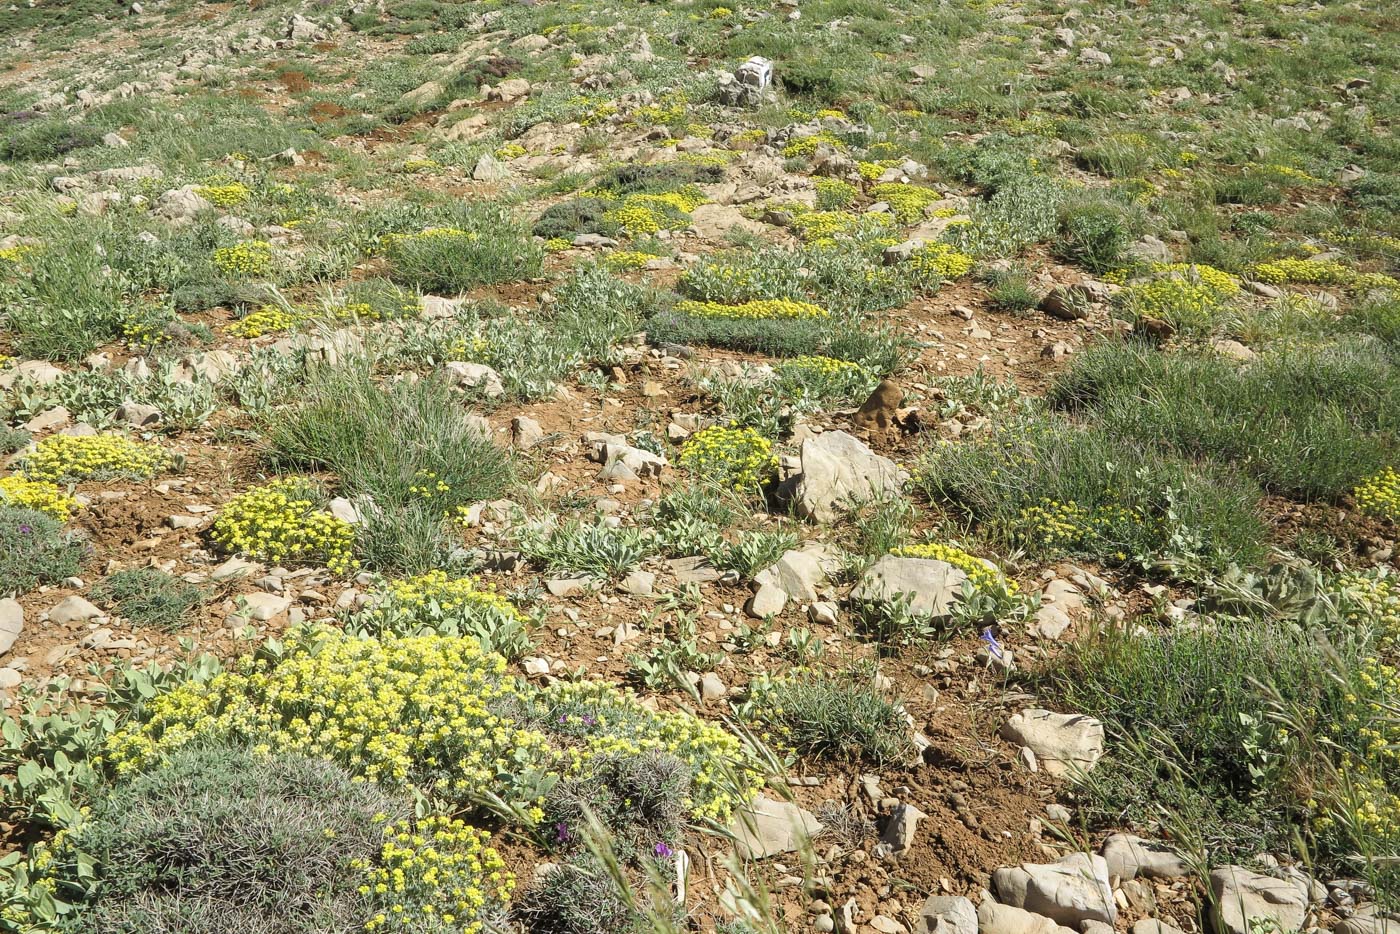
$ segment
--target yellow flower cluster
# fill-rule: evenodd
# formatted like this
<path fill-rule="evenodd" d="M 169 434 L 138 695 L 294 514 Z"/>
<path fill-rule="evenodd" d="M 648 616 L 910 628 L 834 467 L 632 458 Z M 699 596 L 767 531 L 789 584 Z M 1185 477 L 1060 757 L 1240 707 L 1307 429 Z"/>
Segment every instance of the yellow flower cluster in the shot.
<path fill-rule="evenodd" d="M 848 374 L 865 375 L 869 372 L 857 363 L 819 355 L 802 355 L 785 360 L 778 364 L 777 368 L 781 373 L 797 375 L 813 374 L 823 377 L 830 377 Z"/>
<path fill-rule="evenodd" d="M 940 560 L 963 571 L 976 589 L 981 590 L 1003 587 L 1012 595 L 1019 589 L 1015 582 L 1005 578 L 994 565 L 959 548 L 941 543 L 923 543 L 893 549 L 891 553 L 899 556 Z"/>
<path fill-rule="evenodd" d="M 319 508 L 317 492 L 312 482 L 303 478 L 292 477 L 279 479 L 236 496 L 225 505 L 211 528 L 211 536 L 215 543 L 229 552 L 272 563 L 321 561 L 335 574 L 347 573 L 358 566 L 352 556 L 354 529 L 345 521 Z"/>
<path fill-rule="evenodd" d="M 225 274 L 250 277 L 259 277 L 268 275 L 273 269 L 273 252 L 271 243 L 260 240 L 244 240 L 233 246 L 215 249 L 212 255 L 212 261 L 215 267 Z"/>
<path fill-rule="evenodd" d="M 583 742 L 582 754 L 573 774 L 587 775 L 589 763 L 613 756 L 662 752 L 680 759 L 692 770 L 691 798 L 684 805 L 694 819 L 727 823 L 735 808 L 750 800 L 763 786 L 763 770 L 740 740 L 721 728 L 684 713 L 653 711 L 644 706 L 630 689 L 620 691 L 604 682 L 557 682 L 542 691 L 537 703 L 548 710 L 554 731 Z"/>
<path fill-rule="evenodd" d="M 940 242 L 931 242 L 914 252 L 908 264 L 916 277 L 933 279 L 950 280 L 961 278 L 971 272 L 975 264 L 974 257 L 961 252 L 948 244 Z"/>
<path fill-rule="evenodd" d="M 712 426 L 695 433 L 682 446 L 679 459 L 681 465 L 704 478 L 740 490 L 750 490 L 771 481 L 776 474 L 778 463 L 771 443 L 753 428 Z"/>
<path fill-rule="evenodd" d="M 562 683 L 540 689 L 508 676 L 504 657 L 484 651 L 474 638 L 433 635 L 363 639 L 331 629 L 303 630 L 289 638 L 280 656 L 248 659 L 241 671 L 221 673 L 207 682 L 186 682 L 149 701 L 147 721 L 114 734 L 107 742 L 106 758 L 119 774 L 129 773 L 204 735 L 220 735 L 261 745 L 255 748 L 296 752 L 337 761 L 354 776 L 394 788 L 409 786 L 457 805 L 475 802 L 488 792 L 513 805 L 526 823 L 535 824 L 543 817 L 534 776 L 588 777 L 595 762 L 612 755 L 661 751 L 683 760 L 692 771 L 691 799 L 684 804 L 693 816 L 722 822 L 761 785 L 761 768 L 736 737 L 686 714 L 651 711 L 632 694 L 603 683 Z"/>
<path fill-rule="evenodd" d="M 841 179 L 835 178 L 817 178 L 815 182 L 818 206 L 823 209 L 837 209 L 847 207 L 855 201 L 859 193 L 858 189 L 853 185 Z"/>
<path fill-rule="evenodd" d="M 439 930 L 438 923 L 459 934 L 479 934 L 483 929 L 482 914 L 486 908 L 506 902 L 514 888 L 515 879 L 497 850 L 489 846 L 490 834 L 470 827 L 460 819 L 432 815 L 415 823 L 404 821 L 388 826 L 376 865 L 355 861 L 351 868 L 366 872 L 367 880 L 359 892 L 384 907 L 366 925 L 366 931 L 408 931 Z"/>
<path fill-rule="evenodd" d="M 1021 510 L 1018 521 L 1022 537 L 1032 546 L 1052 551 L 1079 551 L 1103 544 L 1114 528 L 1128 524 L 1141 525 L 1150 521 L 1138 511 L 1116 504 L 1103 505 L 1090 509 L 1072 500 L 1062 501 L 1047 499 L 1036 505 Z M 1109 556 L 1118 560 L 1126 560 L 1127 555 L 1120 552 Z"/>
<path fill-rule="evenodd" d="M 1376 630 L 1384 643 L 1400 643 L 1400 585 L 1395 578 L 1383 573 L 1357 571 L 1341 575 L 1337 581 L 1343 620 L 1354 628 Z"/>
<path fill-rule="evenodd" d="M 32 480 L 16 474 L 0 479 L 0 506 L 30 509 L 45 513 L 61 523 L 66 522 L 79 506 L 78 502 L 55 484 L 40 480 Z"/>
<path fill-rule="evenodd" d="M 862 178 L 868 181 L 873 181 L 879 178 L 888 167 L 878 162 L 862 161 L 857 164 L 857 169 Z"/>
<path fill-rule="evenodd" d="M 435 570 L 418 576 L 388 583 L 383 596 L 402 608 L 415 609 L 434 603 L 445 609 L 473 606 L 485 608 L 514 619 L 522 618 L 510 601 L 490 588 L 480 589 L 472 578 L 449 578 L 445 571 Z"/>
<path fill-rule="evenodd" d="M 1140 316 L 1161 318 L 1180 326 L 1208 327 L 1228 299 L 1240 291 L 1239 283 L 1234 277 L 1223 271 L 1204 264 L 1153 263 L 1154 278 L 1147 282 L 1130 286 L 1123 291 L 1121 300 Z"/>
<path fill-rule="evenodd" d="M 942 199 L 940 194 L 935 190 L 914 185 L 897 183 L 874 184 L 869 194 L 878 201 L 887 203 L 901 223 L 910 224 L 920 219 L 929 205 Z"/>
<path fill-rule="evenodd" d="M 474 242 L 480 239 L 478 234 L 453 227 L 433 227 L 414 233 L 408 234 L 392 233 L 381 237 L 381 245 L 386 251 L 391 253 L 396 249 L 421 243 L 439 241 L 462 240 L 466 242 Z"/>
<path fill-rule="evenodd" d="M 171 336 L 165 327 L 169 319 L 166 313 L 162 313 L 162 309 L 145 306 L 133 307 L 123 312 L 120 325 L 123 339 L 132 348 L 153 347 L 171 341 Z"/>
<path fill-rule="evenodd" d="M 1321 285 L 1337 285 L 1351 290 L 1362 291 L 1373 289 L 1400 289 L 1400 280 L 1382 273 L 1361 273 L 1332 260 L 1318 261 L 1295 258 L 1282 258 L 1273 261 L 1257 264 L 1251 268 L 1251 275 L 1259 281 L 1271 284 L 1282 284 L 1295 283 Z"/>
<path fill-rule="evenodd" d="M 544 248 L 549 252 L 561 252 L 571 248 L 572 242 L 568 238 L 560 237 L 553 237 L 545 241 Z"/>
<path fill-rule="evenodd" d="M 696 186 L 687 186 L 679 190 L 658 194 L 635 194 L 626 196 L 618 206 L 606 212 L 604 217 L 632 236 L 655 234 L 662 230 L 684 230 L 689 224 L 689 213 L 706 200 Z"/>
<path fill-rule="evenodd" d="M 20 244 L 12 247 L 0 248 L 0 261 L 11 263 L 18 263 L 28 254 L 35 251 L 35 246 L 28 244 Z"/>
<path fill-rule="evenodd" d="M 509 161 L 526 155 L 527 151 L 524 146 L 516 142 L 512 142 L 504 145 L 497 149 L 494 154 L 497 159 L 504 161 Z"/>
<path fill-rule="evenodd" d="M 137 441 L 114 433 L 86 436 L 53 435 L 39 442 L 23 462 L 22 470 L 30 480 L 59 481 L 101 480 L 117 478 L 147 479 L 169 466 L 170 456 L 157 444 Z"/>
<path fill-rule="evenodd" d="M 786 144 L 782 150 L 782 156 L 789 158 L 797 158 L 810 157 L 823 143 L 842 152 L 847 148 L 842 141 L 828 133 L 819 133 L 814 135 L 796 139 Z"/>
<path fill-rule="evenodd" d="M 1354 491 L 1358 509 L 1365 514 L 1395 522 L 1400 522 L 1400 473 L 1393 468 L 1388 467 L 1362 482 Z"/>
<path fill-rule="evenodd" d="M 232 336 L 247 338 L 256 338 L 269 334 L 280 333 L 292 330 L 307 320 L 309 316 L 304 312 L 272 305 L 265 305 L 224 327 L 225 332 Z"/>
<path fill-rule="evenodd" d="M 611 270 L 618 271 L 635 270 L 644 268 L 648 262 L 656 258 L 651 254 L 633 250 L 616 250 L 604 256 L 604 265 Z"/>
<path fill-rule="evenodd" d="M 251 194 L 250 189 L 244 184 L 239 181 L 226 184 L 203 185 L 196 188 L 196 194 L 218 207 L 227 209 L 240 205 L 248 200 Z"/>
<path fill-rule="evenodd" d="M 803 211 L 793 214 L 792 227 L 802 240 L 811 243 L 831 243 L 840 235 L 854 232 L 861 227 L 862 218 L 848 211 Z M 866 215 L 872 223 L 889 222 L 884 215 Z"/>
<path fill-rule="evenodd" d="M 788 299 L 754 300 L 737 305 L 726 305 L 721 303 L 684 300 L 674 306 L 677 312 L 694 317 L 716 318 L 785 319 L 823 318 L 830 314 L 824 309 L 811 303 Z"/>
<path fill-rule="evenodd" d="M 402 166 L 402 171 L 409 174 L 415 174 L 431 172 L 441 168 L 441 164 L 436 160 L 429 158 L 415 158 L 405 160 Z"/>

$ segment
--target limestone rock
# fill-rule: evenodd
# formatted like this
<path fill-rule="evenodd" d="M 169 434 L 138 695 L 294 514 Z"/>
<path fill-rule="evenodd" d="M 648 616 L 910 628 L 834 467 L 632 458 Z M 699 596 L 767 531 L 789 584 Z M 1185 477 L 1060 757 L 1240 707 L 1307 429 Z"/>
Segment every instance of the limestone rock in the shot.
<path fill-rule="evenodd" d="M 800 475 L 796 484 L 796 507 L 799 515 L 821 522 L 830 522 L 840 515 L 840 506 L 851 500 L 867 500 L 900 486 L 900 471 L 893 461 L 876 454 L 860 440 L 843 431 L 827 431 L 815 437 L 804 439 L 800 451 Z"/>
<path fill-rule="evenodd" d="M 1000 904 L 990 898 L 984 898 L 977 911 L 978 928 L 979 934 L 1078 934 L 1077 929 L 1061 926 L 1051 919 L 1013 906 Z"/>
<path fill-rule="evenodd" d="M 788 550 L 774 565 L 759 573 L 755 578 L 756 583 L 775 587 L 784 593 L 787 598 L 803 603 L 813 603 L 819 596 L 817 588 L 826 580 L 826 573 L 819 556 L 814 550 Z"/>
<path fill-rule="evenodd" d="M 1140 877 L 1159 879 L 1171 879 L 1185 877 L 1190 873 L 1190 867 L 1184 858 L 1173 848 L 1161 842 L 1121 833 L 1110 836 L 1100 850 L 1107 863 L 1110 876 L 1116 876 L 1124 880 L 1131 880 Z"/>
<path fill-rule="evenodd" d="M 6 654 L 13 646 L 24 628 L 24 612 L 22 606 L 14 598 L 2 598 L 0 602 L 0 656 Z"/>
<path fill-rule="evenodd" d="M 458 388 L 478 390 L 488 398 L 496 398 L 504 394 L 505 390 L 499 374 L 495 369 L 485 364 L 469 362 L 453 361 L 443 364 L 443 368 Z"/>
<path fill-rule="evenodd" d="M 853 600 L 864 602 L 889 602 L 903 595 L 909 597 L 909 610 L 920 615 L 941 618 L 948 616 L 953 603 L 960 598 L 962 585 L 968 578 L 963 571 L 946 562 L 934 559 L 916 558 L 886 555 L 868 569 L 851 595 Z"/>
<path fill-rule="evenodd" d="M 825 828 L 814 815 L 792 803 L 774 800 L 759 794 L 750 805 L 736 814 L 729 829 L 735 838 L 737 849 L 741 858 L 763 858 L 796 851 Z"/>
<path fill-rule="evenodd" d="M 947 896 L 933 895 L 928 898 L 920 909 L 918 920 L 915 927 L 915 934 L 978 934 L 978 916 L 977 909 L 969 899 L 959 896 Z"/>
<path fill-rule="evenodd" d="M 1078 714 L 1061 714 L 1038 708 L 1028 708 L 1013 716 L 1000 732 L 1003 738 L 1031 749 L 1047 772 L 1056 777 L 1070 776 L 1092 770 L 1104 753 L 1104 732 L 1102 723 L 1094 718 Z"/>
<path fill-rule="evenodd" d="M 1307 893 L 1295 882 L 1256 873 L 1239 866 L 1227 865 L 1214 868 L 1209 875 L 1214 904 L 1212 912 L 1219 929 L 1227 934 L 1252 934 L 1260 920 L 1274 922 L 1282 932 L 1294 932 L 1304 929 L 1308 911 Z"/>
<path fill-rule="evenodd" d="M 1003 868 L 993 873 L 992 881 L 999 900 L 1003 903 L 1042 915 L 1064 926 L 1077 928 L 1086 921 L 1097 921 L 1111 926 L 1116 918 L 1117 910 L 1105 859 L 1095 854 L 1072 853 L 1051 864 L 1023 864 L 1018 867 Z"/>
<path fill-rule="evenodd" d="M 49 620 L 54 623 L 65 626 L 78 622 L 84 622 L 95 618 L 104 615 L 102 610 L 80 596 L 73 595 L 64 599 L 49 611 Z"/>

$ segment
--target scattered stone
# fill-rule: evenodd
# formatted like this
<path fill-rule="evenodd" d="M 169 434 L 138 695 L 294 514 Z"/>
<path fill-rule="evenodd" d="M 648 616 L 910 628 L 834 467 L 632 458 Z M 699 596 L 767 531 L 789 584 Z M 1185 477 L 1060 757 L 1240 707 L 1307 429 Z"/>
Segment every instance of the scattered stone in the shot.
<path fill-rule="evenodd" d="M 772 583 L 761 583 L 745 605 L 745 612 L 751 617 L 757 619 L 765 619 L 780 615 L 786 607 L 788 596 L 782 589 Z"/>
<path fill-rule="evenodd" d="M 19 671 L 11 667 L 0 668 L 0 691 L 6 690 L 18 686 L 22 681 L 22 676 Z M 0 654 L 4 654 L 1 650 Z"/>
<path fill-rule="evenodd" d="M 1226 934 L 1249 934 L 1257 930 L 1260 922 L 1273 922 L 1279 931 L 1292 932 L 1304 929 L 1308 911 L 1307 892 L 1294 882 L 1256 873 L 1239 866 L 1227 865 L 1214 868 L 1209 875 L 1213 899 L 1212 915 L 1219 929 Z"/>
<path fill-rule="evenodd" d="M 532 448 L 544 440 L 545 433 L 539 422 L 526 416 L 515 416 L 511 422 L 511 431 L 512 443 L 517 449 L 526 450 Z"/>
<path fill-rule="evenodd" d="M 1072 853 L 1051 864 L 1029 864 L 997 870 L 992 877 L 992 883 L 1001 903 L 1039 914 L 1067 927 L 1077 927 L 1087 921 L 1098 921 L 1111 926 L 1115 922 L 1117 911 L 1106 861 L 1097 854 Z"/>
<path fill-rule="evenodd" d="M 250 577 L 262 571 L 262 565 L 235 556 L 228 559 L 213 570 L 210 574 L 210 580 L 214 582 L 225 582 Z"/>
<path fill-rule="evenodd" d="M 1000 904 L 990 898 L 984 898 L 977 910 L 978 928 L 979 934 L 1080 934 L 1076 929 L 1059 925 L 1050 918 L 1009 905 Z"/>
<path fill-rule="evenodd" d="M 453 361 L 442 364 L 443 368 L 458 388 L 479 390 L 486 398 L 497 398 L 504 394 L 504 387 L 499 374 L 495 369 L 485 364 L 469 362 Z"/>
<path fill-rule="evenodd" d="M 48 614 L 50 622 L 63 626 L 79 622 L 84 622 L 104 615 L 102 610 L 79 595 L 71 595 L 53 607 Z"/>
<path fill-rule="evenodd" d="M 735 839 L 736 848 L 741 858 L 761 859 L 799 850 L 825 828 L 814 815 L 792 803 L 777 801 L 760 794 L 751 804 L 737 812 L 729 828 Z"/>
<path fill-rule="evenodd" d="M 759 573 L 755 578 L 755 583 L 776 587 L 789 599 L 804 603 L 812 603 L 818 599 L 818 588 L 826 581 L 826 573 L 819 553 L 811 550 L 789 550 L 773 565 Z"/>
<path fill-rule="evenodd" d="M 240 610 L 234 615 L 253 620 L 263 622 L 270 620 L 287 611 L 291 605 L 291 599 L 279 594 L 258 592 L 244 595 L 240 599 Z"/>
<path fill-rule="evenodd" d="M 920 909 L 918 920 L 915 927 L 915 934 L 978 934 L 978 918 L 977 909 L 969 899 L 959 896 L 932 895 L 928 898 Z"/>
<path fill-rule="evenodd" d="M 838 606 L 833 602 L 819 601 L 810 605 L 808 609 L 808 615 L 809 621 L 815 624 L 835 625 L 839 618 Z"/>
<path fill-rule="evenodd" d="M 572 578 L 553 579 L 546 581 L 546 588 L 554 597 L 568 597 L 585 591 L 589 587 L 590 578 L 584 576 Z"/>
<path fill-rule="evenodd" d="M 799 515 L 820 522 L 831 522 L 841 514 L 841 507 L 852 500 L 867 500 L 878 496 L 887 490 L 898 490 L 901 484 L 901 474 L 894 462 L 873 452 L 868 446 L 850 434 L 840 431 L 828 431 L 803 441 L 800 450 L 800 472 L 795 485 L 795 505 Z"/>
<path fill-rule="evenodd" d="M 163 418 L 162 412 L 155 406 L 147 404 L 130 402 L 128 401 L 119 406 L 113 414 L 115 420 L 137 428 L 149 427 L 158 424 Z"/>
<path fill-rule="evenodd" d="M 8 653 L 24 629 L 24 610 L 17 600 L 7 597 L 0 600 L 0 657 Z"/>
<path fill-rule="evenodd" d="M 893 811 L 881 837 L 881 842 L 889 846 L 892 853 L 897 856 L 911 848 L 916 834 L 918 822 L 927 815 L 912 805 L 901 803 Z"/>
<path fill-rule="evenodd" d="M 699 687 L 702 698 L 707 701 L 722 698 L 727 692 L 727 688 L 719 676 L 712 672 L 708 672 L 700 677 Z"/>
<path fill-rule="evenodd" d="M 504 181 L 512 176 L 511 170 L 503 163 L 490 153 L 484 153 L 477 161 L 472 171 L 472 178 L 477 181 L 494 182 Z"/>
<path fill-rule="evenodd" d="M 1057 286 L 1049 291 L 1041 300 L 1039 304 L 1040 309 L 1055 318 L 1067 321 L 1074 321 L 1083 319 L 1087 314 L 1082 302 L 1073 296 L 1070 290 Z"/>
<path fill-rule="evenodd" d="M 1140 877 L 1159 879 L 1175 879 L 1189 875 L 1190 867 L 1184 858 L 1173 848 L 1163 843 L 1127 834 L 1110 835 L 1100 850 L 1108 866 L 1109 874 L 1125 880 L 1130 880 Z"/>
<path fill-rule="evenodd" d="M 866 571 L 851 596 L 853 601 L 872 602 L 889 602 L 901 597 L 907 597 L 909 609 L 916 614 L 940 619 L 949 616 L 953 603 L 961 598 L 962 585 L 967 579 L 965 572 L 941 560 L 885 555 Z"/>
<path fill-rule="evenodd" d="M 56 430 L 71 424 L 71 414 L 65 406 L 55 406 L 29 419 L 23 426 L 24 430 L 34 433 Z"/>
<path fill-rule="evenodd" d="M 619 585 L 619 589 L 635 596 L 650 596 L 654 590 L 656 575 L 652 572 L 638 569 L 631 572 Z"/>
<path fill-rule="evenodd" d="M 201 213 L 213 210 L 214 205 L 199 194 L 196 186 L 188 185 L 180 188 L 168 190 L 158 197 L 152 210 L 154 214 L 176 225 L 188 223 L 194 220 Z"/>
<path fill-rule="evenodd" d="M 1003 738 L 1031 749 L 1048 774 L 1057 777 L 1072 776 L 1092 770 L 1104 753 L 1104 732 L 1102 723 L 1094 718 L 1079 714 L 1061 714 L 1038 708 L 1028 708 L 1013 716 L 1000 732 Z"/>

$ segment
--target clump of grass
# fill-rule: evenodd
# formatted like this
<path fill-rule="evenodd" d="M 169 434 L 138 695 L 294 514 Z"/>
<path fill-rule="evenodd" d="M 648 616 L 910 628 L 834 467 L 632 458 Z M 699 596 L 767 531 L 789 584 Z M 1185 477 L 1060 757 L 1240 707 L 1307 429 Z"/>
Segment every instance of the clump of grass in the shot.
<path fill-rule="evenodd" d="M 164 933 L 214 934 L 240 927 L 262 931 L 275 918 L 285 932 L 348 932 L 362 929 L 376 911 L 372 900 L 359 895 L 362 875 L 353 868 L 354 859 L 368 862 L 379 857 L 387 816 L 408 817 L 411 811 L 404 800 L 389 797 L 373 783 L 355 782 L 331 762 L 294 755 L 265 756 L 223 746 L 196 746 L 175 752 L 166 764 L 110 789 L 93 805 L 93 812 L 75 835 L 73 844 L 96 859 L 102 881 L 99 896 L 81 909 L 86 930 L 137 930 Z"/>
<path fill-rule="evenodd" d="M 918 463 L 914 482 L 932 499 L 964 510 L 990 536 L 1010 547 L 1023 547 L 1042 555 L 1065 554 L 1151 566 L 1161 560 L 1196 562 L 1218 570 L 1233 562 L 1247 564 L 1262 556 L 1265 535 L 1259 512 L 1260 488 L 1226 468 L 1193 465 L 1179 456 L 1163 453 L 1099 427 L 1079 427 L 1061 418 L 1036 412 L 1020 412 L 1000 422 L 993 431 L 961 444 L 930 447 Z"/>
<path fill-rule="evenodd" d="M 417 232 L 388 234 L 384 239 L 384 250 L 390 266 L 390 277 L 399 283 L 426 291 L 456 294 L 477 286 L 529 278 L 539 273 L 544 251 L 529 236 L 524 227 L 502 210 L 482 208 L 460 213 L 448 219 L 445 226 L 431 226 Z"/>
<path fill-rule="evenodd" d="M 876 765 L 907 762 L 913 751 L 911 728 L 902 708 L 875 686 L 872 671 L 853 670 L 841 673 L 822 671 L 760 681 L 751 687 L 744 709 L 774 732 L 776 740 L 801 755 L 871 762 Z"/>
<path fill-rule="evenodd" d="M 178 627 L 188 612 L 203 601 L 204 593 L 198 586 L 182 580 L 156 568 L 137 568 L 118 572 L 106 578 L 93 588 L 92 597 L 98 602 L 104 604 L 136 626 L 157 628 L 172 631 Z"/>
<path fill-rule="evenodd" d="M 265 428 L 269 458 L 276 466 L 330 471 L 336 474 L 347 492 L 369 496 L 376 507 L 387 509 L 428 502 L 444 517 L 469 504 L 497 496 L 513 476 L 510 456 L 467 419 L 460 397 L 446 383 L 432 379 L 378 383 L 364 361 L 353 361 L 314 370 L 307 381 L 300 404 L 276 412 Z"/>
<path fill-rule="evenodd" d="M 1341 341 L 1317 347 L 1268 350 L 1246 368 L 1210 351 L 1185 350 L 1166 354 L 1135 343 L 1107 343 L 1076 356 L 1072 368 L 1055 385 L 1050 398 L 1062 407 L 1085 413 L 1110 434 L 1192 457 L 1235 466 L 1255 477 L 1269 490 L 1306 499 L 1335 499 L 1395 460 L 1396 405 L 1400 405 L 1400 377 L 1387 352 L 1366 341 Z"/>
<path fill-rule="evenodd" d="M 1341 687 L 1329 676 L 1326 657 L 1307 635 L 1273 621 L 1224 620 L 1163 632 L 1104 629 L 1049 671 L 1045 683 L 1068 708 L 1104 720 L 1115 753 L 1090 776 L 1087 786 L 1091 820 L 1148 822 L 1165 808 L 1192 822 L 1210 852 L 1242 857 L 1286 845 L 1304 805 L 1289 783 L 1299 776 L 1289 770 L 1288 738 L 1273 715 L 1274 692 L 1323 716 L 1335 706 Z"/>
<path fill-rule="evenodd" d="M 0 507 L 0 593 L 12 595 L 22 594 L 41 584 L 51 583 L 77 574 L 87 550 L 86 543 L 74 535 L 63 531 L 62 525 L 51 516 L 33 509 Z"/>
<path fill-rule="evenodd" d="M 1066 261 L 1079 264 L 1093 273 L 1102 273 L 1122 267 L 1131 236 L 1128 219 L 1120 206 L 1108 201 L 1074 203 L 1061 211 L 1060 231 L 1054 246 L 1057 254 Z"/>

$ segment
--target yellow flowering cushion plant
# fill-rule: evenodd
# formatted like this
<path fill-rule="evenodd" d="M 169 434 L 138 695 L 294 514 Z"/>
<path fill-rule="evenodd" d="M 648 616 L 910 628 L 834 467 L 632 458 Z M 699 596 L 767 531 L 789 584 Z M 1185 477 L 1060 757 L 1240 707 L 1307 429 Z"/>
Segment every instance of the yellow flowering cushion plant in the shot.
<path fill-rule="evenodd" d="M 170 465 L 172 459 L 158 444 L 137 441 L 115 433 L 84 436 L 53 435 L 40 441 L 23 460 L 21 468 L 27 479 L 41 481 L 61 481 L 104 480 L 117 478 L 134 479 L 149 479 Z"/>
<path fill-rule="evenodd" d="M 44 513 L 61 523 L 66 522 L 78 507 L 78 502 L 53 483 L 41 480 L 31 480 L 19 475 L 0 478 L 0 506 L 31 509 Z"/>
<path fill-rule="evenodd" d="M 771 443 L 753 428 L 712 426 L 697 432 L 688 439 L 682 447 L 679 459 L 681 465 L 704 479 L 739 490 L 751 490 L 772 480 L 776 474 L 778 463 Z"/>
<path fill-rule="evenodd" d="M 111 736 L 105 758 L 119 774 L 131 772 L 202 736 L 222 736 L 255 744 L 262 749 L 292 751 L 337 761 L 353 775 L 394 788 L 409 786 L 458 805 L 489 805 L 531 825 L 541 820 L 543 795 L 562 776 L 586 778 L 598 758 L 657 749 L 677 757 L 692 770 L 691 799 L 684 804 L 694 818 L 726 822 L 735 807 L 752 797 L 762 782 L 762 768 L 737 738 L 690 715 L 649 710 L 633 694 L 602 683 L 560 683 L 540 690 L 509 675 L 506 660 L 468 637 L 420 636 L 365 639 L 327 628 L 295 631 L 280 651 L 245 660 L 241 670 L 219 674 L 207 682 L 187 682 L 149 701 L 147 721 Z"/>
<path fill-rule="evenodd" d="M 234 497 L 220 512 L 211 529 L 211 536 L 215 543 L 230 553 L 241 553 L 252 559 L 276 563 L 304 563 L 323 562 L 333 573 L 347 573 L 357 566 L 352 554 L 354 531 L 352 526 L 320 508 L 320 495 L 313 483 L 303 478 L 282 478 Z"/>

